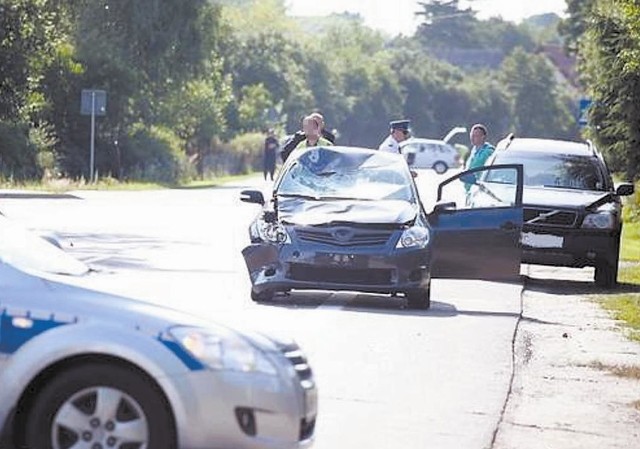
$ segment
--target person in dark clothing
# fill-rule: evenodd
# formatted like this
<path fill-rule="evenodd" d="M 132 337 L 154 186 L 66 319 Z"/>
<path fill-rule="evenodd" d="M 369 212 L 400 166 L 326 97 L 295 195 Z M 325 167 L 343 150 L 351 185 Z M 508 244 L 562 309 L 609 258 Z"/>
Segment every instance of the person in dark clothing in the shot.
<path fill-rule="evenodd" d="M 288 158 L 289 154 L 303 142 L 307 139 L 307 137 L 304 131 L 300 130 L 291 136 L 284 144 L 281 156 L 283 163 Z M 325 128 L 325 124 L 323 116 L 319 113 L 316 112 L 309 115 L 309 117 L 314 119 L 320 123 L 321 131 L 321 137 L 333 144 L 335 144 L 335 135 L 326 129 Z"/>
<path fill-rule="evenodd" d="M 264 150 L 263 169 L 264 179 L 267 180 L 267 174 L 269 174 L 272 182 L 274 179 L 274 175 L 276 163 L 276 157 L 277 151 L 279 147 L 279 141 L 275 136 L 274 129 L 269 129 L 264 144 Z"/>

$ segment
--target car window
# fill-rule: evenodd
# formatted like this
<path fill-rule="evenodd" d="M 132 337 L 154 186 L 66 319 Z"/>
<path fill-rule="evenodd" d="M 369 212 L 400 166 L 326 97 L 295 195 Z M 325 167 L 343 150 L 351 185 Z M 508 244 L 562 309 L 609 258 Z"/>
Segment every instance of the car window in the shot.
<path fill-rule="evenodd" d="M 542 153 L 533 153 L 529 154 L 505 152 L 496 156 L 493 162 L 498 164 L 521 163 L 524 167 L 524 186 L 540 186 L 554 188 L 563 188 L 583 190 L 607 190 L 606 180 L 595 158 L 573 155 L 562 155 Z"/>
<path fill-rule="evenodd" d="M 299 195 L 317 199 L 327 199 L 344 198 L 360 200 L 380 200 L 389 199 L 402 200 L 414 203 L 416 199 L 412 188 L 412 179 L 406 163 L 402 158 L 383 153 L 363 153 L 351 154 L 320 148 L 307 152 L 298 159 L 283 176 L 277 190 L 277 195 Z"/>
<path fill-rule="evenodd" d="M 516 168 L 494 168 L 486 167 L 485 171 L 474 174 L 465 174 L 442 187 L 441 201 L 455 203 L 457 209 L 507 207 L 513 207 L 516 203 L 517 188 L 516 184 L 518 175 Z"/>
<path fill-rule="evenodd" d="M 65 275 L 84 275 L 90 270 L 85 264 L 71 256 L 49 242 L 5 218 L 0 215 L 0 261 L 22 270 Z"/>

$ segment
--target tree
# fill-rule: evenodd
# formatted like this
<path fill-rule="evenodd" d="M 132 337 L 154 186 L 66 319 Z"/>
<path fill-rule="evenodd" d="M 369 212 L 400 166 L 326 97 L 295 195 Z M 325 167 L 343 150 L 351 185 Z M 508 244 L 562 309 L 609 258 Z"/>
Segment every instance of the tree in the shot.
<path fill-rule="evenodd" d="M 475 12 L 470 8 L 460 9 L 459 0 L 431 0 L 427 2 L 417 2 L 423 10 L 416 13 L 417 16 L 422 16 L 424 21 L 420 26 L 416 34 L 425 47 L 429 48 L 442 47 L 450 47 L 454 42 L 456 47 L 469 48 L 477 47 L 477 41 L 475 33 L 475 24 L 477 20 L 475 17 Z"/>
<path fill-rule="evenodd" d="M 571 115 L 564 104 L 559 99 L 559 93 L 552 68 L 544 56 L 529 54 L 519 47 L 504 61 L 501 72 L 501 80 L 512 100 L 513 108 L 513 126 L 518 135 L 530 137 L 559 138 L 566 138 L 572 136 L 570 124 L 572 122 Z"/>
<path fill-rule="evenodd" d="M 579 41 L 578 51 L 580 56 L 582 77 L 588 94 L 592 99 L 593 105 L 591 109 L 589 133 L 594 138 L 605 153 L 613 169 L 623 171 L 631 179 L 638 178 L 640 173 L 640 6 L 634 0 L 599 0 L 589 14 L 589 25 Z"/>

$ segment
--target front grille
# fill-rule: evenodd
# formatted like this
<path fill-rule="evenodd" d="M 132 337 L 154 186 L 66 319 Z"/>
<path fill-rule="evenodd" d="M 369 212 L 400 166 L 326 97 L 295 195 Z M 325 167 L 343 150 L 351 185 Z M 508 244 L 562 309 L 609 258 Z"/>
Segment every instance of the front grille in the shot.
<path fill-rule="evenodd" d="M 385 246 L 393 234 L 393 230 L 372 230 L 334 227 L 335 228 L 298 228 L 294 231 L 300 240 L 308 242 L 342 246 Z"/>
<path fill-rule="evenodd" d="M 391 283 L 392 271 L 387 269 L 365 269 L 338 267 L 326 267 L 307 264 L 301 264 L 291 263 L 289 271 L 289 278 L 296 281 L 315 282 L 321 282 L 352 285 L 356 284 L 375 285 L 387 285 Z"/>
<path fill-rule="evenodd" d="M 524 224 L 534 226 L 543 226 L 566 227 L 574 227 L 577 219 L 577 212 L 565 211 L 548 208 L 524 208 Z"/>
<path fill-rule="evenodd" d="M 312 371 L 304 354 L 296 344 L 292 344 L 280 348 L 282 352 L 287 359 L 291 363 L 295 370 L 297 375 L 301 381 L 307 381 L 312 379 L 313 375 Z"/>

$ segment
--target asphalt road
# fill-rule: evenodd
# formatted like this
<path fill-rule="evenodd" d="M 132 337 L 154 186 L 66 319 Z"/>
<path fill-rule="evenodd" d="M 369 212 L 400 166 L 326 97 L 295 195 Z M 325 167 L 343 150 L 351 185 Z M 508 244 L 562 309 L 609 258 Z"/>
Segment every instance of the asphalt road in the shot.
<path fill-rule="evenodd" d="M 76 198 L 17 198 L 0 200 L 0 211 L 34 230 L 56 230 L 67 250 L 101 271 L 92 278 L 95 288 L 160 303 L 223 322 L 239 323 L 292 335 L 305 349 L 315 371 L 320 391 L 320 412 L 314 449 L 364 448 L 368 449 L 489 448 L 508 393 L 512 372 L 512 340 L 521 309 L 521 285 L 470 281 L 434 281 L 431 310 L 424 312 L 407 311 L 403 299 L 351 293 L 295 292 L 269 306 L 253 304 L 249 296 L 250 283 L 240 252 L 248 242 L 247 226 L 259 209 L 238 200 L 242 187 L 269 187 L 258 180 L 220 188 L 130 192 L 78 192 Z M 434 173 L 421 173 L 421 189 L 431 189 L 434 183 Z"/>

